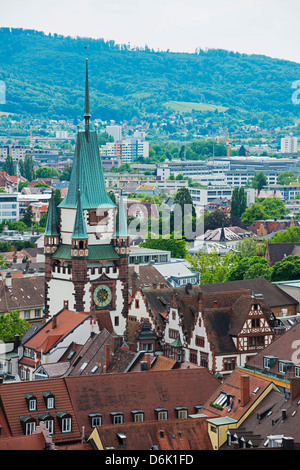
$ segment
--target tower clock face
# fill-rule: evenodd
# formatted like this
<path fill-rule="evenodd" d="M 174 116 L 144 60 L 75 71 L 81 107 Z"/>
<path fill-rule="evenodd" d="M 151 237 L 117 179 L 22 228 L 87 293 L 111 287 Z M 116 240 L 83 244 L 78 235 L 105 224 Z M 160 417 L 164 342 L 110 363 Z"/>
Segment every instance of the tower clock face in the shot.
<path fill-rule="evenodd" d="M 94 301 L 97 306 L 102 307 L 106 306 L 110 303 L 112 299 L 112 295 L 111 291 L 109 287 L 103 284 L 96 286 L 93 296 Z"/>

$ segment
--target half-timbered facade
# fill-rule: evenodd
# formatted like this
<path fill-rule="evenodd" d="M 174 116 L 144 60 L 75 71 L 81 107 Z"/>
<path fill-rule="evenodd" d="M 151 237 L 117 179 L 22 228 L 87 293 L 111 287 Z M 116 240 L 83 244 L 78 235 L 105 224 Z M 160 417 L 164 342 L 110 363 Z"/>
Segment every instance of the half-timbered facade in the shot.
<path fill-rule="evenodd" d="M 275 317 L 263 300 L 256 297 L 248 290 L 209 294 L 203 294 L 200 287 L 189 285 L 181 288 L 165 289 L 138 290 L 133 297 L 130 309 L 130 318 L 135 315 L 135 321 L 143 321 L 147 318 L 150 325 L 156 333 L 160 332 L 159 338 L 163 354 L 180 362 L 187 361 L 193 364 L 206 367 L 214 373 L 228 374 L 238 366 L 243 366 L 248 359 L 273 341 Z"/>

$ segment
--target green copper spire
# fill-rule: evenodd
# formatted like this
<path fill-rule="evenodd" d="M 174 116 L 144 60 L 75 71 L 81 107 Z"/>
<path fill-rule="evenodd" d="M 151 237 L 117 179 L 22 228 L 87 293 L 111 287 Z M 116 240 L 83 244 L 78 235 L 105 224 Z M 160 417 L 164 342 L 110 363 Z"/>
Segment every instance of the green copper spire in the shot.
<path fill-rule="evenodd" d="M 57 217 L 57 213 L 54 200 L 54 195 L 53 190 L 51 196 L 49 203 L 47 219 L 46 228 L 44 235 L 51 236 L 59 236 L 59 227 Z"/>
<path fill-rule="evenodd" d="M 121 194 L 119 203 L 119 207 L 116 222 L 116 236 L 121 237 L 127 237 L 128 235 L 127 219 L 126 216 L 124 202 L 122 194 Z"/>
<path fill-rule="evenodd" d="M 89 120 L 91 116 L 90 111 L 89 92 L 88 73 L 88 59 L 86 59 L 86 73 L 85 92 L 85 105 L 84 112 L 85 124 L 85 128 L 88 132 L 89 130 Z"/>
<path fill-rule="evenodd" d="M 81 203 L 81 196 L 80 189 L 78 189 L 78 200 L 76 214 L 74 226 L 73 230 L 72 239 L 88 239 L 88 236 L 86 230 L 86 226 L 85 222 L 82 208 Z"/>
<path fill-rule="evenodd" d="M 183 347 L 180 337 L 180 334 L 178 334 L 176 340 L 169 344 L 173 347 L 178 348 Z"/>
<path fill-rule="evenodd" d="M 85 120 L 85 131 L 79 131 L 77 134 L 77 139 L 71 176 L 67 195 L 61 203 L 59 207 L 66 208 L 77 208 L 78 190 L 80 187 L 81 193 L 81 203 L 83 209 L 112 208 L 116 207 L 107 194 L 101 161 L 97 134 L 95 131 L 91 131 L 89 123 L 90 116 L 89 93 L 87 59 L 86 62 L 85 104 L 84 116 Z"/>

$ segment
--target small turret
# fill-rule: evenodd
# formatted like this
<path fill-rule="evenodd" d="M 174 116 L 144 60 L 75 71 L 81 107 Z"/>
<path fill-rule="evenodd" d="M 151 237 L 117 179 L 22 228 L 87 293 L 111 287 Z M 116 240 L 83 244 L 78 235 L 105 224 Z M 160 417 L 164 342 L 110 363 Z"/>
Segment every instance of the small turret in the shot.
<path fill-rule="evenodd" d="M 45 255 L 50 255 L 55 252 L 60 243 L 60 234 L 56 208 L 54 200 L 54 194 L 52 190 L 51 198 L 49 202 L 46 229 L 44 233 L 44 251 Z"/>
<path fill-rule="evenodd" d="M 115 249 L 119 255 L 128 255 L 129 249 L 129 237 L 128 230 L 127 221 L 124 202 L 122 194 L 121 193 L 119 202 L 119 206 L 116 219 L 116 227 L 114 241 L 114 245 Z"/>
<path fill-rule="evenodd" d="M 81 196 L 80 189 L 78 189 L 78 198 L 75 221 L 71 240 L 71 257 L 88 257 L 88 235 L 86 230 L 86 226 L 83 212 L 81 204 Z"/>

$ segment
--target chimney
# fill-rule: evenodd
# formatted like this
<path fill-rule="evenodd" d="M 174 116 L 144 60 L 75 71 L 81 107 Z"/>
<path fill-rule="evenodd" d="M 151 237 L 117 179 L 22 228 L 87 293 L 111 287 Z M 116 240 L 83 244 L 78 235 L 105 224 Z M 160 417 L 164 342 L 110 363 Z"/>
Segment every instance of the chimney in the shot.
<path fill-rule="evenodd" d="M 145 354 L 145 359 L 147 366 L 147 370 L 150 370 L 151 364 L 151 358 L 150 354 Z"/>
<path fill-rule="evenodd" d="M 155 282 L 153 285 L 153 289 L 157 289 L 157 284 Z"/>
<path fill-rule="evenodd" d="M 284 450 L 294 450 L 294 439 L 291 437 L 284 437 L 283 435 L 282 440 L 282 446 Z"/>
<path fill-rule="evenodd" d="M 18 351 L 18 349 L 21 343 L 20 341 L 20 337 L 19 335 L 15 335 L 14 338 L 14 351 Z"/>
<path fill-rule="evenodd" d="M 68 300 L 64 300 L 63 303 L 63 308 L 66 310 L 68 310 L 69 306 L 69 304 Z"/>
<path fill-rule="evenodd" d="M 282 415 L 282 419 L 280 420 L 284 421 L 286 419 L 287 415 L 286 409 L 282 409 L 281 411 Z"/>
<path fill-rule="evenodd" d="M 7 273 L 6 277 L 5 278 L 5 283 L 8 288 L 11 288 L 12 286 L 12 278 L 10 273 Z"/>
<path fill-rule="evenodd" d="M 250 397 L 250 377 L 246 375 L 242 375 L 241 378 L 240 386 L 241 392 L 241 406 L 245 406 L 248 401 L 249 401 Z"/>
<path fill-rule="evenodd" d="M 294 377 L 290 379 L 290 400 L 291 402 L 299 396 L 300 392 L 300 378 L 296 377 Z"/>
<path fill-rule="evenodd" d="M 137 290 L 137 281 L 138 275 L 135 270 L 134 272 L 131 279 L 132 287 L 132 296 L 134 296 Z"/>
<path fill-rule="evenodd" d="M 105 344 L 105 372 L 106 372 L 109 366 L 110 360 L 110 346 L 109 344 Z"/>
<path fill-rule="evenodd" d="M 218 308 L 218 304 L 217 300 L 214 300 L 214 308 Z"/>
<path fill-rule="evenodd" d="M 113 343 L 112 352 L 115 353 L 120 346 L 120 337 L 118 335 L 114 335 L 112 339 Z"/>
<path fill-rule="evenodd" d="M 56 328 L 57 324 L 57 317 L 54 315 L 52 318 L 52 329 Z"/>
<path fill-rule="evenodd" d="M 134 265 L 134 271 L 138 276 L 139 274 L 139 263 L 136 261 Z"/>

